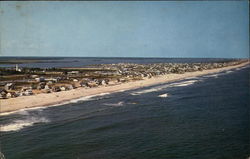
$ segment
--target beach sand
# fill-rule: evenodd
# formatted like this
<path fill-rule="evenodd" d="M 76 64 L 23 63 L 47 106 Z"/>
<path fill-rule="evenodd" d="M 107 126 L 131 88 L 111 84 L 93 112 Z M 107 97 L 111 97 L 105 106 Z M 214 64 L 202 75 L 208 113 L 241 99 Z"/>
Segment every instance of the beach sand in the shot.
<path fill-rule="evenodd" d="M 70 100 L 88 96 L 101 94 L 102 93 L 110 93 L 125 90 L 136 89 L 142 87 L 154 85 L 169 82 L 180 80 L 187 78 L 199 76 L 213 73 L 217 73 L 222 71 L 229 70 L 235 68 L 242 67 L 249 64 L 249 62 L 244 62 L 246 63 L 238 64 L 240 65 L 231 66 L 215 69 L 206 70 L 194 72 L 187 72 L 183 74 L 169 74 L 161 76 L 153 77 L 153 78 L 136 81 L 134 81 L 117 85 L 109 86 L 102 86 L 94 88 L 78 88 L 73 90 L 67 91 L 57 92 L 46 94 L 38 94 L 30 96 L 24 96 L 15 98 L 5 99 L 1 99 L 0 102 L 0 114 L 5 112 L 9 112 L 27 108 L 38 107 L 44 107 L 62 103 Z"/>

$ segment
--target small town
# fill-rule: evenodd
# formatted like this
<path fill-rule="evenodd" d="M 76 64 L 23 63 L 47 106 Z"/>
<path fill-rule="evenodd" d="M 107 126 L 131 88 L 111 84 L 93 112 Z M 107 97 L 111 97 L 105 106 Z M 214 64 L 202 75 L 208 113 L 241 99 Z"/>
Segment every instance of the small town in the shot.
<path fill-rule="evenodd" d="M 212 69 L 219 68 L 236 65 L 245 62 L 244 60 L 235 60 L 231 61 L 224 62 L 204 63 L 166 63 L 144 64 L 123 63 L 115 64 L 104 64 L 92 65 L 88 67 L 80 68 L 48 68 L 44 69 L 40 68 L 24 68 L 20 67 L 16 64 L 9 68 L 0 68 L 0 99 L 4 99 L 13 98 L 21 96 L 28 96 L 36 94 L 44 93 L 48 93 L 72 90 L 81 87 L 88 88 L 104 86 L 117 85 L 122 83 L 150 78 L 157 76 L 171 74 L 182 74 L 186 72 L 192 72 Z"/>
<path fill-rule="evenodd" d="M 212 0 L 130 1 L 15 1 L 0 1 L 0 25 L 1 29 L 0 40 L 0 159 L 187 159 L 250 159 L 250 120 L 249 116 L 250 104 L 250 98 L 249 9 L 249 0 Z"/>

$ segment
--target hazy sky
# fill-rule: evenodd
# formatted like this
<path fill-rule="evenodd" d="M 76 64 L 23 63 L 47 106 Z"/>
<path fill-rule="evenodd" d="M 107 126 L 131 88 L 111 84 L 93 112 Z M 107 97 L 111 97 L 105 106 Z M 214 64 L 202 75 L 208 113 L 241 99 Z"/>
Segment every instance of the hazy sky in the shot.
<path fill-rule="evenodd" d="M 96 2 L 87 1 L 83 2 L 78 1 L 74 2 L 65 1 L 61 2 L 57 1 L 53 2 L 44 1 L 44 2 L 35 1 L 23 2 L 2 2 L 0 4 L 0 24 L 1 56 L 89 56 L 93 57 L 97 56 L 130 57 L 237 57 L 249 57 L 249 12 L 248 1 L 192 1 L 188 2 L 180 1 L 162 1 L 152 2 L 146 1 L 130 2 L 126 1 Z"/>

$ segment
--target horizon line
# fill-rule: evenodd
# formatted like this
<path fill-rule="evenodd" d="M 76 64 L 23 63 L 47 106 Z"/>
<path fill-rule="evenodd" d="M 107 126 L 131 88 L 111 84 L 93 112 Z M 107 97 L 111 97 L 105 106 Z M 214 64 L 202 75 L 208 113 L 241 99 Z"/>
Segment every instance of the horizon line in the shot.
<path fill-rule="evenodd" d="M 249 59 L 250 57 L 144 57 L 140 56 L 136 57 L 128 56 L 127 57 L 123 56 L 11 56 L 7 55 L 9 56 L 2 55 L 4 56 L 0 56 L 0 58 L 3 57 L 25 57 L 23 58 L 27 57 L 48 58 L 198 58 L 215 59 Z"/>

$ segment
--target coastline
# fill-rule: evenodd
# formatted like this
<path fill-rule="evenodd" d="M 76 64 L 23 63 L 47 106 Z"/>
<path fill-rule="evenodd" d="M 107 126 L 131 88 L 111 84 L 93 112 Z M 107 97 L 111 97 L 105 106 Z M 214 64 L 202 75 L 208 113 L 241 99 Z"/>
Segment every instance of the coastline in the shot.
<path fill-rule="evenodd" d="M 102 86 L 94 88 L 79 88 L 69 91 L 55 92 L 47 94 L 38 94 L 30 96 L 24 96 L 20 97 L 0 100 L 0 115 L 3 113 L 17 111 L 22 109 L 40 107 L 47 107 L 58 104 L 68 101 L 84 97 L 93 96 L 104 93 L 110 93 L 128 90 L 135 89 L 143 87 L 155 85 L 163 83 L 176 81 L 181 80 L 192 77 L 200 76 L 213 73 L 217 73 L 223 71 L 241 67 L 249 65 L 249 62 L 245 62 L 238 65 L 231 66 L 214 69 L 200 71 L 192 72 L 187 72 L 183 74 L 170 74 L 154 77 L 147 79 L 136 81 L 129 82 L 111 86 Z"/>

